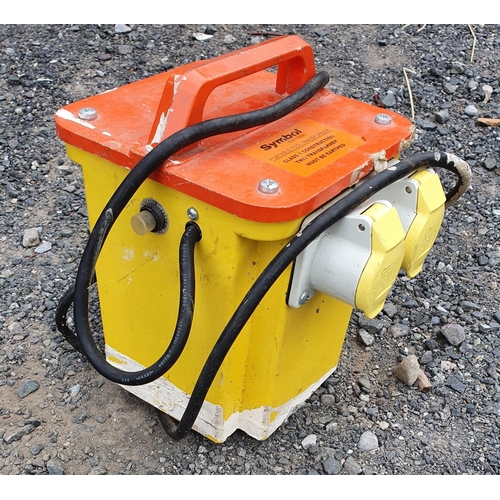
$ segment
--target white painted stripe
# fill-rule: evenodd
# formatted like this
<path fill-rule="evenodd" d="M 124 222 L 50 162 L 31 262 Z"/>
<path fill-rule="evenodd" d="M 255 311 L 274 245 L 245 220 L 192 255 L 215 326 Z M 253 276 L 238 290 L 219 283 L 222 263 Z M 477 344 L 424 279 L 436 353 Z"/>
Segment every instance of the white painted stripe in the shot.
<path fill-rule="evenodd" d="M 232 414 L 228 419 L 224 420 L 222 406 L 205 401 L 193 426 L 195 431 L 218 442 L 223 442 L 234 432 L 239 429 L 258 440 L 265 440 L 321 385 L 336 369 L 335 367 L 300 394 L 284 404 L 276 408 L 265 406 Z M 156 381 L 140 386 L 121 386 L 126 390 L 166 413 L 175 419 L 180 420 L 189 401 L 190 396 L 162 377 Z M 106 345 L 106 353 L 108 357 L 108 362 L 125 371 L 137 371 L 145 368 L 135 361 Z M 270 420 L 272 414 L 278 414 L 271 423 Z M 119 360 L 119 362 L 112 361 L 109 357 Z"/>

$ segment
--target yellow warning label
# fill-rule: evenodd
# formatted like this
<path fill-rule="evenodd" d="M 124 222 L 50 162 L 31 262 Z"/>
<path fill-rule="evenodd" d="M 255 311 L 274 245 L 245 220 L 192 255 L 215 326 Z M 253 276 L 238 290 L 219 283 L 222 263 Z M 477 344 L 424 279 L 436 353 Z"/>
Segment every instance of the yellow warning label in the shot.
<path fill-rule="evenodd" d="M 295 127 L 284 130 L 275 136 L 270 137 L 266 142 L 257 144 L 244 150 L 244 153 L 276 166 L 287 170 L 303 177 L 307 177 L 361 145 L 365 142 L 362 138 L 343 131 L 331 128 L 313 120 L 307 119 L 298 123 Z"/>

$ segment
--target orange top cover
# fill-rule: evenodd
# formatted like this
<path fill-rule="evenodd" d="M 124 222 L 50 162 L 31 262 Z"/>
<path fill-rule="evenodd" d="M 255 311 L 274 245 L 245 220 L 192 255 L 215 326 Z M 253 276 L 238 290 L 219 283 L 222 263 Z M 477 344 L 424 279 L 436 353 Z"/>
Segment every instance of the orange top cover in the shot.
<path fill-rule="evenodd" d="M 304 217 L 370 172 L 374 165 L 374 158 L 392 159 L 412 137 L 413 126 L 409 120 L 392 112 L 331 93 L 323 88 L 307 103 L 285 117 L 270 124 L 242 131 L 212 137 L 181 151 L 166 161 L 151 177 L 157 181 L 245 219 L 263 222 L 286 222 Z M 297 36 L 283 36 L 206 61 L 196 62 L 68 105 L 60 109 L 55 116 L 57 134 L 63 141 L 131 170 L 151 148 L 178 130 L 207 119 L 251 111 L 271 105 L 302 86 L 316 74 L 312 47 Z M 263 193 L 257 188 L 262 179 L 271 179 L 278 182 L 279 190 L 272 194 Z M 91 121 L 79 119 L 79 111 L 83 108 L 94 108 L 98 116 Z M 375 123 L 375 115 L 385 113 L 393 120 L 388 124 Z M 265 70 L 277 66 L 277 74 Z"/>

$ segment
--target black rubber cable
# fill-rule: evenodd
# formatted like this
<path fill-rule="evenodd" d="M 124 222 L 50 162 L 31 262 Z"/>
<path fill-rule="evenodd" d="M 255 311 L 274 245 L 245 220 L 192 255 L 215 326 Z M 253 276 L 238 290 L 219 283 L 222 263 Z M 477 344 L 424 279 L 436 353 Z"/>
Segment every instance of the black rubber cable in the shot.
<path fill-rule="evenodd" d="M 201 231 L 195 223 L 188 223 L 180 240 L 179 255 L 180 295 L 178 315 L 173 335 L 169 345 L 159 360 L 147 369 L 132 373 L 138 378 L 137 383 L 132 385 L 139 385 L 147 382 L 139 382 L 149 377 L 155 376 L 159 373 L 163 374 L 170 369 L 177 360 L 185 347 L 191 328 L 194 310 L 195 292 L 194 249 L 195 245 L 201 238 Z M 84 355 L 86 354 L 79 341 L 78 337 L 69 327 L 67 323 L 67 315 L 69 308 L 74 301 L 75 286 L 71 286 L 63 296 L 56 311 L 56 325 L 59 331 L 72 346 Z"/>
<path fill-rule="evenodd" d="M 404 160 L 359 184 L 348 194 L 316 217 L 285 246 L 271 261 L 252 286 L 227 324 L 207 359 L 198 379 L 181 420 L 176 424 L 170 416 L 162 414 L 160 419 L 169 436 L 178 441 L 186 436 L 192 427 L 200 411 L 208 391 L 221 365 L 234 342 L 256 308 L 267 292 L 283 272 L 310 243 L 327 229 L 381 189 L 419 169 L 431 167 L 444 168 L 458 175 L 458 181 L 446 195 L 447 202 L 455 198 L 458 193 L 466 190 L 470 179 L 470 170 L 467 164 L 455 156 L 440 152 L 415 155 Z"/>
<path fill-rule="evenodd" d="M 63 335 L 67 342 L 80 352 L 84 354 L 78 338 L 73 331 L 69 328 L 68 323 L 67 316 L 69 309 L 73 303 L 75 287 L 73 284 L 65 293 L 60 300 L 56 310 L 55 318 L 57 330 Z"/>
<path fill-rule="evenodd" d="M 77 274 L 74 292 L 70 289 L 64 296 L 57 315 L 64 336 L 69 336 L 69 329 L 66 322 L 66 313 L 72 299 L 74 306 L 74 316 L 76 339 L 72 344 L 81 350 L 95 369 L 102 375 L 112 381 L 124 385 L 142 385 L 161 377 L 169 369 L 163 359 L 169 356 L 169 348 L 158 361 L 149 367 L 136 372 L 126 372 L 108 363 L 104 355 L 95 344 L 89 324 L 89 290 L 93 280 L 95 266 L 106 238 L 114 223 L 133 195 L 146 179 L 172 155 L 185 147 L 209 137 L 225 133 L 243 130 L 273 122 L 285 116 L 312 98 L 329 80 L 328 72 L 320 72 L 312 78 L 299 90 L 275 104 L 266 108 L 246 113 L 208 120 L 194 125 L 175 133 L 159 144 L 141 160 L 130 172 L 114 193 L 96 222 L 88 240 L 81 259 Z M 185 229 L 191 238 L 194 233 L 191 228 L 195 227 L 199 230 L 198 226 L 192 224 Z M 184 316 L 182 312 L 179 318 L 180 322 Z M 185 308 L 189 313 L 189 305 Z M 181 283 L 181 296 L 183 291 Z"/>

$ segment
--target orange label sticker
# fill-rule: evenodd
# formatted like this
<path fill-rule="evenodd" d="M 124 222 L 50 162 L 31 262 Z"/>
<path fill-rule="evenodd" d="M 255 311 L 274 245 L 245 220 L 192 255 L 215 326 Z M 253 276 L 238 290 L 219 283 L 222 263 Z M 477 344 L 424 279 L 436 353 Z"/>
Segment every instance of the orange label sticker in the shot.
<path fill-rule="evenodd" d="M 313 120 L 306 119 L 300 122 L 293 128 L 286 129 L 281 133 L 271 137 L 266 142 L 257 144 L 242 151 L 244 153 L 276 166 L 287 170 L 303 177 L 307 177 L 366 142 L 362 138 L 343 131 L 331 128 Z"/>

